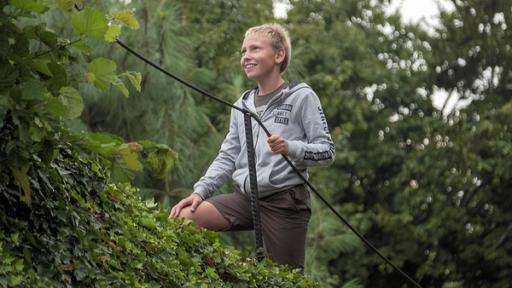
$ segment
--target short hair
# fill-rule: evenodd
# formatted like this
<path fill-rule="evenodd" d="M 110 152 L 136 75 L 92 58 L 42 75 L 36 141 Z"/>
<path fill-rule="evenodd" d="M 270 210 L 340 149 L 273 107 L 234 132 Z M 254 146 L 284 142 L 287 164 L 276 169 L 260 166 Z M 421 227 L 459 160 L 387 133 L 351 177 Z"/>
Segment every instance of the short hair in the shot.
<path fill-rule="evenodd" d="M 289 36 L 288 32 L 282 25 L 275 23 L 267 23 L 262 25 L 249 28 L 245 33 L 245 37 L 246 37 L 254 33 L 260 33 L 268 36 L 274 49 L 275 50 L 284 49 L 285 53 L 285 60 L 281 63 L 280 70 L 281 74 L 285 72 L 289 65 L 291 60 L 291 45 Z"/>

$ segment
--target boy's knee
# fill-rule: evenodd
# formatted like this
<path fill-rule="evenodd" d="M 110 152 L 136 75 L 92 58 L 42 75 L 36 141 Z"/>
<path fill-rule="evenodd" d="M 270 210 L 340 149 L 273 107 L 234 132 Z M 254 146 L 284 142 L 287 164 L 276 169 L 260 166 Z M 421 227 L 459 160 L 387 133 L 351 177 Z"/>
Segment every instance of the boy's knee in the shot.
<path fill-rule="evenodd" d="M 181 218 L 190 220 L 195 221 L 194 214 L 193 212 L 192 214 L 190 207 L 186 207 L 181 210 L 179 216 L 178 214 L 178 218 Z"/>

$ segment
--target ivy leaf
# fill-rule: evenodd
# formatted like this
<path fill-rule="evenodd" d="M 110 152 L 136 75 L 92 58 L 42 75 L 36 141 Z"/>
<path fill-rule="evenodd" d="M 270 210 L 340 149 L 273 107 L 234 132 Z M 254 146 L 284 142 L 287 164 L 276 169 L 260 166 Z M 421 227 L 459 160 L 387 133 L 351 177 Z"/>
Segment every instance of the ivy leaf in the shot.
<path fill-rule="evenodd" d="M 40 81 L 36 79 L 31 79 L 22 84 L 22 94 L 21 94 L 23 99 L 34 99 L 41 98 L 48 92 L 43 82 Z"/>
<path fill-rule="evenodd" d="M 29 179 L 26 173 L 27 172 L 29 167 L 28 166 L 24 166 L 19 169 L 16 167 L 11 167 L 11 170 L 15 179 L 17 183 L 22 189 L 24 193 L 25 194 L 20 197 L 20 200 L 24 202 L 28 205 L 30 205 L 32 197 L 32 191 L 29 183 Z"/>
<path fill-rule="evenodd" d="M 157 223 L 154 219 L 155 218 L 147 217 L 143 217 L 141 218 L 140 219 L 140 224 L 146 228 L 150 229 L 151 230 L 155 230 L 158 228 L 158 224 Z"/>
<path fill-rule="evenodd" d="M 98 39 L 103 40 L 106 32 L 108 29 L 108 22 L 105 14 L 100 11 L 93 8 L 87 7 L 82 11 L 78 12 L 72 16 L 72 25 L 75 31 L 80 34 L 92 37 Z"/>
<path fill-rule="evenodd" d="M 16 79 L 18 76 L 18 71 L 15 67 L 8 63 L 4 61 L 0 62 L 0 91 L 3 91 L 14 86 Z"/>
<path fill-rule="evenodd" d="M 120 34 L 121 32 L 121 26 L 117 25 L 110 25 L 105 35 L 105 40 L 109 42 L 114 42 Z"/>
<path fill-rule="evenodd" d="M 121 11 L 113 12 L 112 17 L 115 19 L 121 22 L 129 27 L 133 30 L 135 30 L 139 29 L 139 24 L 132 11 L 130 10 L 123 10 Z"/>
<path fill-rule="evenodd" d="M 9 0 L 9 4 L 19 8 L 31 11 L 38 13 L 42 13 L 46 12 L 49 8 L 43 4 L 38 1 L 30 0 Z"/>
<path fill-rule="evenodd" d="M 52 76 L 52 74 L 48 66 L 51 60 L 50 61 L 49 57 L 40 57 L 42 58 L 34 59 L 32 63 L 32 68 L 39 72 L 44 74 L 48 76 Z M 2 78 L 0 74 L 0 79 L 3 79 L 3 76 Z M 1 71 L 0 73 L 1 75 Z"/>
<path fill-rule="evenodd" d="M 136 90 L 136 91 L 141 92 L 141 85 L 142 77 L 140 72 L 132 71 L 126 71 L 126 72 L 122 74 L 122 75 L 126 76 L 132 85 Z"/>
<path fill-rule="evenodd" d="M 115 72 L 116 72 L 117 65 L 111 60 L 104 58 L 97 58 L 87 65 L 87 72 L 88 70 L 87 79 L 92 82 L 93 82 L 94 86 L 103 91 L 107 91 L 110 85 L 117 77 Z"/>

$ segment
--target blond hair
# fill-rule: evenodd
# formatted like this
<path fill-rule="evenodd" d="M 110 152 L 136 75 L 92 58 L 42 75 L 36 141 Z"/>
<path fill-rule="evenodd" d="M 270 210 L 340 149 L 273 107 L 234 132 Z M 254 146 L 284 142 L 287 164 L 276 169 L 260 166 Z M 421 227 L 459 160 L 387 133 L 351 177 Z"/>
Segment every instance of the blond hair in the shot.
<path fill-rule="evenodd" d="M 275 23 L 269 23 L 249 28 L 245 34 L 245 38 L 254 33 L 260 33 L 264 35 L 268 36 L 275 51 L 279 49 L 284 49 L 285 53 L 285 60 L 281 63 L 280 70 L 281 74 L 285 72 L 288 67 L 291 60 L 291 45 L 289 36 L 288 32 L 282 25 Z"/>

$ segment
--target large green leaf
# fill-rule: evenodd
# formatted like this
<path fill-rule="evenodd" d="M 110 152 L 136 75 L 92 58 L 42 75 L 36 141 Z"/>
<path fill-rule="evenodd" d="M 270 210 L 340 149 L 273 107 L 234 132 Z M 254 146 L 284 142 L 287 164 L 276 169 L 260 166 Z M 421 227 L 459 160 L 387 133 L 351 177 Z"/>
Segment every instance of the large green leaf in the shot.
<path fill-rule="evenodd" d="M 112 13 L 112 17 L 117 20 L 121 22 L 129 27 L 134 30 L 136 30 L 139 28 L 139 24 L 132 11 L 130 10 L 121 10 L 123 11 L 119 11 Z"/>
<path fill-rule="evenodd" d="M 21 93 L 23 99 L 34 99 L 41 98 L 45 95 L 44 94 L 48 92 L 43 82 L 40 81 L 36 79 L 32 79 L 22 84 L 22 89 L 22 95 Z"/>
<path fill-rule="evenodd" d="M 88 148 L 104 156 L 111 156 L 115 154 L 119 145 L 123 143 L 123 139 L 117 136 L 108 133 L 92 132 L 83 132 L 80 134 L 83 139 L 87 141 Z"/>
<path fill-rule="evenodd" d="M 105 91 L 109 88 L 111 83 L 117 78 L 116 71 L 117 65 L 111 60 L 104 58 L 95 58 L 92 62 L 88 64 L 87 69 L 88 73 L 86 78 L 93 83 L 99 90 Z"/>
<path fill-rule="evenodd" d="M 62 117 L 70 119 L 76 118 L 80 116 L 83 110 L 84 106 L 82 98 L 76 89 L 72 87 L 67 86 L 61 88 L 59 96 L 57 97 L 50 96 L 47 102 L 46 109 L 48 112 L 57 117 Z"/>
<path fill-rule="evenodd" d="M 110 25 L 105 35 L 105 40 L 109 42 L 114 42 L 120 34 L 121 32 L 121 26 L 117 25 Z"/>
<path fill-rule="evenodd" d="M 72 26 L 78 33 L 98 39 L 103 40 L 106 33 L 108 29 L 108 21 L 105 14 L 100 11 L 93 8 L 87 7 L 82 11 L 78 12 L 72 16 Z"/>
<path fill-rule="evenodd" d="M 59 98 L 61 102 L 67 110 L 66 117 L 72 119 L 80 116 L 83 110 L 84 106 L 83 99 L 79 93 L 76 89 L 72 87 L 67 86 L 61 88 Z"/>
<path fill-rule="evenodd" d="M 41 3 L 41 1 L 29 0 L 10 0 L 9 3 L 14 6 L 23 9 L 32 11 L 38 13 L 43 13 L 48 10 L 48 7 Z"/>

